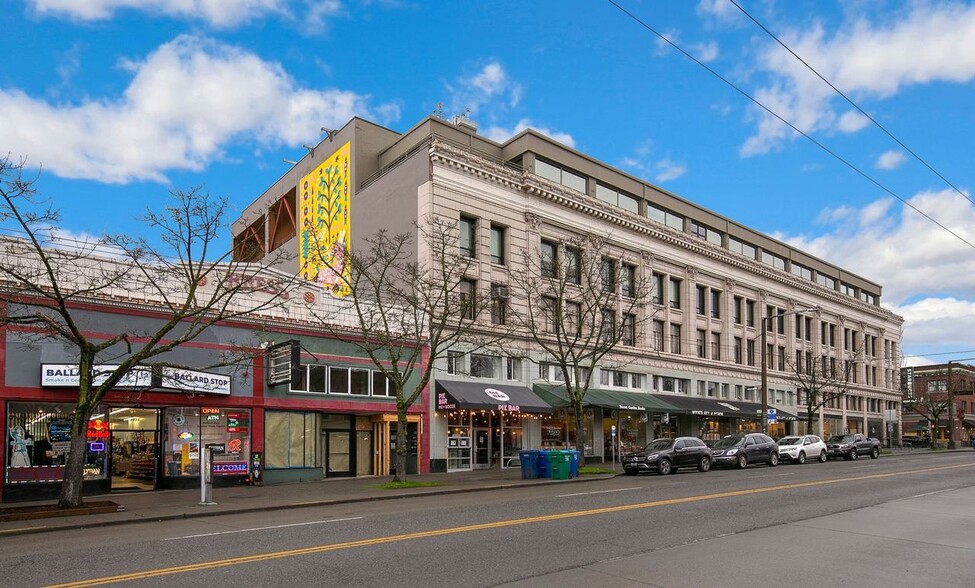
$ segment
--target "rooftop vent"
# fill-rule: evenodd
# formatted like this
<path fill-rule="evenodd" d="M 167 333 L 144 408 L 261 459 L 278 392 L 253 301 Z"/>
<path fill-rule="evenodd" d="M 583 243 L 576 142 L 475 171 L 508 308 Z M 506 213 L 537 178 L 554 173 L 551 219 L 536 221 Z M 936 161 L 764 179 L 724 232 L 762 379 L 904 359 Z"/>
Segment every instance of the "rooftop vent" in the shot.
<path fill-rule="evenodd" d="M 452 120 L 453 125 L 464 128 L 476 133 L 478 126 L 470 117 L 470 109 L 467 109 L 463 114 L 455 115 Z"/>

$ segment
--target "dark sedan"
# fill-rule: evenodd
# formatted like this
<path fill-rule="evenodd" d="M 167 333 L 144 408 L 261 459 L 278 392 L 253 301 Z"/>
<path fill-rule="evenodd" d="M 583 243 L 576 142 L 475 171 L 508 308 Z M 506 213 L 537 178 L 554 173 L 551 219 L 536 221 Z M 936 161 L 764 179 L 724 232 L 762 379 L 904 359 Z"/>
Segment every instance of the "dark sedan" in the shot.
<path fill-rule="evenodd" d="M 748 464 L 765 463 L 774 468 L 778 464 L 779 452 L 776 442 L 765 434 L 759 433 L 747 433 L 749 434 L 728 435 L 717 441 L 712 447 L 714 466 L 720 466 L 724 465 L 745 468 Z"/>
<path fill-rule="evenodd" d="M 625 455 L 622 462 L 625 474 L 630 475 L 654 471 L 662 475 L 674 473 L 680 468 L 695 467 L 702 472 L 709 471 L 712 463 L 710 450 L 703 441 L 695 437 L 679 437 L 677 438 L 663 438 L 655 440 L 638 452 Z"/>

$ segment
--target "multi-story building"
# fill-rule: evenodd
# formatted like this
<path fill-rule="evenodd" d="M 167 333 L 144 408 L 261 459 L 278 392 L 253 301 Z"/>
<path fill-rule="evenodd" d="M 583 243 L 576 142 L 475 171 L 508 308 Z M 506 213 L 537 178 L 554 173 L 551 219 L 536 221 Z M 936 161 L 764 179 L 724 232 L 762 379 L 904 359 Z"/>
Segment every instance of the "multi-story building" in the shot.
<path fill-rule="evenodd" d="M 586 398 L 587 455 L 608 460 L 621 450 L 662 435 L 699 435 L 707 439 L 761 427 L 761 364 L 768 365 L 767 404 L 776 414 L 768 429 L 775 436 L 805 428 L 807 396 L 791 372 L 817 365 L 848 374 L 841 394 L 816 410 L 812 430 L 824 435 L 849 431 L 884 436 L 892 414 L 900 414 L 899 367 L 902 319 L 881 306 L 882 286 L 787 245 L 528 129 L 501 144 L 480 136 L 471 120 L 428 117 L 402 135 L 358 118 L 332 132 L 256 200 L 233 226 L 237 255 L 254 261 L 283 248 L 297 253 L 298 259 L 281 268 L 298 272 L 305 243 L 302 228 L 338 201 L 343 205 L 328 233 L 334 241 L 350 247 L 378 231 L 406 232 L 431 214 L 458 224 L 460 252 L 476 261 L 464 285 L 490 299 L 518 307 L 508 286 L 531 265 L 531 257 L 564 255 L 567 242 L 597 235 L 614 261 L 653 288 L 636 324 L 642 325 L 608 356 Z M 530 344 L 524 358 L 458 349 L 438 363 L 431 403 L 430 456 L 433 471 L 507 464 L 518 449 L 574 443 L 565 405 L 551 392 L 563 376 Z M 307 186 L 318 181 L 336 187 L 327 203 L 310 198 Z M 521 398 L 516 410 L 503 410 L 484 388 Z M 312 272 L 306 277 L 328 281 L 327 272 Z M 491 312 L 481 320 L 497 322 L 503 313 Z M 767 348 L 760 349 L 764 327 Z M 416 257 L 426 256 L 421 242 Z"/>
<path fill-rule="evenodd" d="M 903 423 L 904 439 L 915 445 L 924 445 L 928 443 L 945 444 L 949 438 L 956 442 L 970 442 L 975 436 L 975 367 L 966 363 L 951 362 L 944 364 L 908 367 L 901 369 L 903 393 Z"/>

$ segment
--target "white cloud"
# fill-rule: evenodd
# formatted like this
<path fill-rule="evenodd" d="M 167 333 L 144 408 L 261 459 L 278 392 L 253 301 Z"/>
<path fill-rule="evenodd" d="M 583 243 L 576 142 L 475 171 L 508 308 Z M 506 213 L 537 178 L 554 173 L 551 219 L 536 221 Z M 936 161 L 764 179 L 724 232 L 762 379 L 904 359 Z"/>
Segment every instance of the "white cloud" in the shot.
<path fill-rule="evenodd" d="M 712 41 L 713 42 L 695 44 L 691 48 L 691 52 L 699 61 L 706 63 L 713 61 L 719 57 L 719 48 L 717 43 Z"/>
<path fill-rule="evenodd" d="M 89 100 L 76 105 L 51 104 L 31 97 L 20 91 L 0 90 L 0 108 L 8 122 L 0 127 L 0 143 L 12 152 L 24 154 L 58 176 L 121 183 L 137 180 L 165 181 L 165 171 L 177 169 L 198 171 L 223 155 L 224 149 L 236 142 L 257 141 L 264 145 L 275 146 L 315 140 L 321 126 L 339 127 L 354 115 L 372 118 L 376 111 L 392 120 L 398 117 L 398 108 L 388 105 L 371 108 L 369 97 L 337 89 L 316 90 L 301 87 L 277 63 L 269 62 L 239 48 L 192 36 L 181 36 L 155 50 L 142 61 L 122 63 L 134 77 L 122 96 L 115 99 Z"/>
<path fill-rule="evenodd" d="M 657 173 L 655 177 L 655 181 L 660 182 L 664 182 L 676 179 L 684 175 L 687 170 L 685 165 L 680 163 L 675 162 L 668 158 L 655 162 L 654 167 Z"/>
<path fill-rule="evenodd" d="M 830 223 L 825 234 L 814 236 L 778 236 L 783 240 L 813 255 L 840 265 L 854 273 L 882 284 L 884 305 L 905 318 L 904 347 L 923 345 L 939 345 L 957 349 L 975 349 L 975 272 L 971 272 L 973 253 L 972 248 L 908 207 L 899 205 L 891 199 L 882 199 L 859 209 L 846 207 L 823 213 L 819 220 Z M 918 193 L 909 202 L 970 242 L 975 242 L 975 205 L 952 190 Z"/>
<path fill-rule="evenodd" d="M 513 128 L 509 128 L 500 126 L 491 126 L 485 129 L 481 130 L 481 134 L 497 142 L 503 142 L 516 135 L 526 129 L 530 128 L 540 133 L 549 137 L 558 142 L 570 147 L 575 147 L 575 142 L 571 135 L 535 125 L 528 119 L 520 119 Z"/>
<path fill-rule="evenodd" d="M 622 168 L 627 169 L 640 176 L 646 178 L 652 177 L 655 182 L 660 183 L 676 179 L 686 174 L 687 168 L 684 163 L 673 161 L 669 155 L 652 162 L 653 144 L 651 140 L 647 140 L 635 147 L 633 155 L 624 157 L 619 163 Z"/>
<path fill-rule="evenodd" d="M 516 107 L 520 101 L 523 90 L 520 84 L 513 81 L 500 63 L 493 59 L 472 75 L 458 79 L 454 85 L 448 85 L 447 90 L 451 94 L 450 103 L 455 113 L 461 113 L 469 109 L 472 115 L 476 115 L 482 106 L 490 104 L 497 107 Z"/>
<path fill-rule="evenodd" d="M 780 38 L 808 63 L 853 99 L 890 97 L 906 86 L 936 82 L 965 83 L 975 79 L 975 51 L 970 50 L 975 43 L 975 5 L 920 2 L 911 4 L 907 12 L 881 13 L 873 22 L 861 17 L 854 18 L 830 36 L 821 24 L 780 32 Z M 849 112 L 838 116 L 833 105 L 839 98 L 832 90 L 779 46 L 770 41 L 758 61 L 758 68 L 770 73 L 770 80 L 752 93 L 761 101 L 805 132 L 838 130 L 842 132 L 854 132 L 866 124 L 860 115 Z M 755 135 L 742 146 L 741 153 L 745 156 L 769 152 L 796 135 L 766 114 L 758 112 L 759 124 Z"/>
<path fill-rule="evenodd" d="M 709 16 L 724 21 L 728 21 L 737 19 L 740 13 L 736 7 L 730 2 L 726 0 L 701 0 L 696 7 L 697 13 L 705 16 Z"/>
<path fill-rule="evenodd" d="M 876 162 L 875 167 L 884 170 L 892 170 L 898 168 L 908 160 L 902 152 L 891 150 L 880 155 Z"/>
<path fill-rule="evenodd" d="M 107 20 L 113 17 L 117 11 L 125 9 L 135 10 L 172 17 L 202 19 L 217 27 L 231 27 L 271 13 L 286 13 L 288 6 L 287 0 L 28 0 L 38 14 L 61 16 L 83 21 Z M 328 1 L 310 6 L 319 12 L 323 9 L 323 5 L 334 5 L 338 2 Z"/>
<path fill-rule="evenodd" d="M 850 110 L 839 116 L 836 122 L 836 126 L 839 131 L 845 133 L 854 133 L 864 128 L 870 124 L 869 119 L 858 111 Z"/>

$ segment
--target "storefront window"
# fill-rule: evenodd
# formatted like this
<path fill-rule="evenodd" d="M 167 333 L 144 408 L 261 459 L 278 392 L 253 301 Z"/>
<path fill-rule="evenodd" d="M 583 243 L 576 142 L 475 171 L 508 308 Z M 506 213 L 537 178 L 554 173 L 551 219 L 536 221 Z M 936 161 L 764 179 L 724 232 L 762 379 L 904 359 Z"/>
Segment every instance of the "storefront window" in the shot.
<path fill-rule="evenodd" d="M 472 466 L 472 436 L 470 424 L 470 416 L 467 411 L 449 412 L 448 419 L 447 460 L 448 471 L 469 470 Z"/>
<path fill-rule="evenodd" d="M 227 453 L 213 455 L 213 472 L 215 476 L 242 475 L 249 473 L 250 455 L 250 410 L 243 409 L 207 407 L 167 408 L 164 413 L 165 449 L 165 475 L 170 477 L 199 476 L 201 451 L 205 451 L 208 444 L 224 444 Z"/>
<path fill-rule="evenodd" d="M 71 433 L 74 405 L 32 402 L 10 402 L 7 407 L 8 419 L 5 432 L 6 460 L 5 482 L 10 484 L 37 482 L 57 482 L 63 479 L 64 469 L 70 449 Z M 89 480 L 106 478 L 107 462 L 110 435 L 107 416 L 103 408 L 99 407 L 90 418 L 86 441 L 86 456 L 83 479 Z"/>
<path fill-rule="evenodd" d="M 200 451 L 201 445 L 200 422 L 200 409 L 197 407 L 167 408 L 164 413 L 163 428 L 166 441 L 165 464 L 164 475 L 169 477 L 190 476 L 198 476 L 200 469 Z"/>
<path fill-rule="evenodd" d="M 305 468 L 322 467 L 319 452 L 321 432 L 321 421 L 319 413 L 280 412 L 267 411 L 265 415 L 265 467 L 270 468 Z"/>
<path fill-rule="evenodd" d="M 565 417 L 554 414 L 546 414 L 542 416 L 541 431 L 541 444 L 542 448 L 561 448 L 564 446 L 566 437 L 565 432 Z"/>

